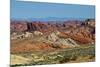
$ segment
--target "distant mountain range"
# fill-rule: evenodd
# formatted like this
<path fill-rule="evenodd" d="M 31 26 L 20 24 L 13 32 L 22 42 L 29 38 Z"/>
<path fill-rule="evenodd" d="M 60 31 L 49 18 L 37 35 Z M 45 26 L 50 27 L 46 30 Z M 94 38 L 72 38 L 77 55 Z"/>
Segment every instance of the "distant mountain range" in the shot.
<path fill-rule="evenodd" d="M 46 18 L 34 18 L 24 19 L 20 18 L 14 19 L 16 18 L 11 18 L 11 20 L 20 20 L 33 21 L 61 21 L 74 20 L 78 20 L 83 21 L 87 19 L 94 19 L 92 18 L 62 18 L 52 17 L 48 17 Z"/>

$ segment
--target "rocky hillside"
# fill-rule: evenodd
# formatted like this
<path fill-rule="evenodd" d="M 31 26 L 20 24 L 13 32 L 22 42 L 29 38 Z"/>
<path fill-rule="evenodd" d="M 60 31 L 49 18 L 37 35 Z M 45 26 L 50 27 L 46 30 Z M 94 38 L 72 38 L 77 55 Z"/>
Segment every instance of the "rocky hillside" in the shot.
<path fill-rule="evenodd" d="M 46 32 L 58 30 L 60 30 L 58 31 L 62 30 L 60 31 L 68 29 L 72 27 L 74 28 L 80 25 L 82 21 L 72 20 L 74 21 L 62 21 L 64 22 L 56 21 L 50 21 L 46 22 L 36 21 L 31 22 L 25 21 L 11 21 L 11 32 L 15 32 L 13 31 L 17 32 L 30 31 L 39 31 Z"/>
<path fill-rule="evenodd" d="M 72 20 L 60 22 L 61 21 L 57 22 L 59 21 L 47 21 L 49 22 L 34 21 L 30 22 L 26 21 L 11 21 L 11 33 L 16 32 L 18 33 L 23 32 L 27 32 L 25 31 L 31 32 L 38 31 L 42 33 L 44 34 L 42 35 L 49 35 L 54 32 L 57 31 L 61 32 L 60 33 L 59 36 L 62 37 L 66 38 L 70 38 L 78 42 L 83 44 L 90 43 L 95 41 L 95 20 L 93 19 L 88 19 L 84 21 Z"/>

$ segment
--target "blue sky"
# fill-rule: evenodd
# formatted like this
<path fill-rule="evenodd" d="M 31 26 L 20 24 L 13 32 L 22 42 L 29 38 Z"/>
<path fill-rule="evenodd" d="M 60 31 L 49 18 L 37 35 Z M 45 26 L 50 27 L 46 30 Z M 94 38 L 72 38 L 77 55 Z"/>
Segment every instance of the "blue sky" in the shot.
<path fill-rule="evenodd" d="M 35 18 L 46 18 L 50 17 L 65 18 L 95 18 L 95 6 L 91 5 L 76 5 L 72 4 L 74 5 L 70 4 L 59 4 L 55 3 L 57 4 L 51 3 L 46 3 L 32 2 L 25 2 L 19 1 L 11 0 L 11 19 L 28 19 L 32 18 L 30 19 Z"/>

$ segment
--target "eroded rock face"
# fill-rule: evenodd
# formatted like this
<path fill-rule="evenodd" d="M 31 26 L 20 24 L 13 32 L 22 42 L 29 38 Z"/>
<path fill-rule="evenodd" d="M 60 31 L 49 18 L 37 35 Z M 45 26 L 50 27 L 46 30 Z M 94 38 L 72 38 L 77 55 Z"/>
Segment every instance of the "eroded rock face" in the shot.
<path fill-rule="evenodd" d="M 47 36 L 47 39 L 53 42 L 57 41 L 59 38 L 55 33 L 51 33 L 51 34 Z"/>
<path fill-rule="evenodd" d="M 65 21 L 60 23 L 60 21 L 58 24 L 56 20 L 55 23 L 49 22 L 44 22 L 36 21 L 32 22 L 22 21 L 11 21 L 11 30 L 13 33 L 13 31 L 17 32 L 26 31 L 40 31 L 44 33 L 46 33 L 47 31 L 47 33 L 58 30 L 62 31 L 71 27 L 75 28 L 77 26 L 81 24 L 78 22 L 82 22 L 80 21 Z"/>
<path fill-rule="evenodd" d="M 57 23 L 57 20 L 55 23 L 47 22 L 43 22 L 37 21 L 29 22 L 29 23 L 25 21 L 11 21 L 11 32 L 23 32 L 27 31 L 30 32 L 34 31 L 34 34 L 38 35 L 37 34 L 45 36 L 45 35 L 49 35 L 48 38 L 49 40 L 53 40 L 55 42 L 58 38 L 59 40 L 58 36 L 61 38 L 70 38 L 80 43 L 84 44 L 92 42 L 96 41 L 95 40 L 95 20 L 93 19 L 89 19 L 85 21 L 79 21 L 75 20 L 77 21 L 73 21 L 69 20 L 71 21 L 66 21 Z M 59 31 L 57 32 L 55 34 L 55 31 Z"/>
<path fill-rule="evenodd" d="M 11 32 L 22 32 L 27 30 L 27 24 L 24 22 L 19 21 L 17 22 L 12 21 L 11 23 L 10 30 L 11 28 Z"/>
<path fill-rule="evenodd" d="M 54 50 L 54 48 L 50 46 L 50 44 L 43 42 L 29 41 L 22 41 L 24 42 L 20 42 L 16 44 L 15 42 L 14 46 L 13 44 L 11 48 L 11 53 L 24 53 L 38 51 L 45 51 Z M 22 47 L 23 47 L 23 48 L 22 49 Z"/>
<path fill-rule="evenodd" d="M 33 21 L 35 22 L 30 22 L 28 23 L 24 21 L 25 22 L 19 21 L 11 22 L 11 37 L 14 37 L 11 39 L 15 39 L 17 38 L 21 39 L 19 41 L 15 40 L 16 41 L 11 41 L 11 53 L 20 53 L 27 52 L 40 51 L 44 50 L 42 51 L 48 51 L 64 48 L 69 48 L 81 46 L 81 44 L 90 44 L 88 43 L 94 44 L 95 42 L 95 21 L 93 20 L 88 20 L 84 21 L 81 21 L 83 22 L 77 21 L 65 21 L 61 23 L 46 23 L 38 21 L 37 22 Z M 24 37 L 26 38 L 23 38 Z"/>
<path fill-rule="evenodd" d="M 43 33 L 39 31 L 34 31 L 34 33 L 33 31 L 34 35 L 40 36 L 38 35 L 43 35 Z"/>

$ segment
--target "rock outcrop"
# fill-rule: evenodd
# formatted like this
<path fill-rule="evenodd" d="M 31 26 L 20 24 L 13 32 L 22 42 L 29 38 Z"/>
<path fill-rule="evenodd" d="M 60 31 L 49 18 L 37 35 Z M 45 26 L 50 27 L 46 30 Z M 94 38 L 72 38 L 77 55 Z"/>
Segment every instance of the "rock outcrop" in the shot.
<path fill-rule="evenodd" d="M 11 33 L 16 32 L 33 32 L 34 30 L 34 34 L 39 35 L 45 35 L 43 36 L 47 35 L 51 35 L 47 38 L 50 40 L 50 39 L 54 41 L 55 41 L 59 38 L 54 35 L 58 35 L 59 37 L 66 38 L 70 38 L 80 43 L 84 44 L 92 42 L 96 41 L 95 40 L 95 20 L 93 19 L 88 19 L 85 21 L 80 21 L 76 20 L 72 21 L 71 20 L 69 21 L 65 21 L 57 23 L 57 21 L 53 22 L 48 21 L 48 22 L 35 21 L 31 22 L 23 21 L 11 21 Z M 50 34 L 55 32 L 57 31 L 58 31 L 57 34 Z"/>

